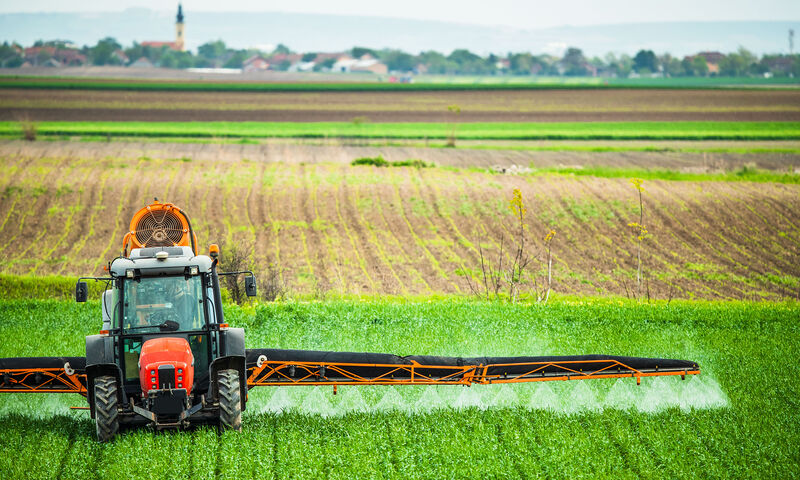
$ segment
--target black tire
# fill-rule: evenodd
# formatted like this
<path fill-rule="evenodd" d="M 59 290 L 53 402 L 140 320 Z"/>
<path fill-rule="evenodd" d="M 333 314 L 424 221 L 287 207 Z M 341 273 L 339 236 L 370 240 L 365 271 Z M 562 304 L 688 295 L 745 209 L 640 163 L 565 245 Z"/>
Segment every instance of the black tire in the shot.
<path fill-rule="evenodd" d="M 220 413 L 219 424 L 222 431 L 228 430 L 241 431 L 242 425 L 241 417 L 242 413 L 241 404 L 240 380 L 238 371 L 233 369 L 219 371 L 218 378 L 218 386 Z"/>
<path fill-rule="evenodd" d="M 94 389 L 95 414 L 97 438 L 99 442 L 107 442 L 113 439 L 119 433 L 118 406 L 118 389 L 116 379 L 111 376 L 103 376 L 95 379 Z"/>

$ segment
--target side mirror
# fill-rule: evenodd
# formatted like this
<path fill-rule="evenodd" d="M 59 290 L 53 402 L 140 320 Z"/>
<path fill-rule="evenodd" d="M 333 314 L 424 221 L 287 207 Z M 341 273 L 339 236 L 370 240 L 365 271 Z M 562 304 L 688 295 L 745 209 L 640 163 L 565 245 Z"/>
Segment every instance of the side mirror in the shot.
<path fill-rule="evenodd" d="M 256 276 L 251 276 L 253 275 L 245 277 L 245 292 L 248 297 L 252 297 L 256 296 L 257 292 L 255 277 Z"/>
<path fill-rule="evenodd" d="M 88 293 L 88 287 L 86 282 L 80 281 L 76 285 L 75 292 L 75 296 L 76 302 L 82 303 L 87 301 Z"/>

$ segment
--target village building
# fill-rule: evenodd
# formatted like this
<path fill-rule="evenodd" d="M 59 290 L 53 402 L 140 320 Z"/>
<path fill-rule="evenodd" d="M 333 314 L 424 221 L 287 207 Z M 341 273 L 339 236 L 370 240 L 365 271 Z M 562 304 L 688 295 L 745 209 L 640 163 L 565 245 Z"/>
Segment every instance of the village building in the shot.
<path fill-rule="evenodd" d="M 156 48 L 168 47 L 169 48 L 176 51 L 185 51 L 185 29 L 184 16 L 182 10 L 182 6 L 179 2 L 175 25 L 176 29 L 176 38 L 174 42 L 162 41 L 145 41 L 141 42 L 141 46 Z"/>
<path fill-rule="evenodd" d="M 136 68 L 152 68 L 154 67 L 153 63 L 147 58 L 145 57 L 141 57 L 129 65 L 129 67 Z"/>
<path fill-rule="evenodd" d="M 358 59 L 354 59 L 348 55 L 344 55 L 338 58 L 332 67 L 332 72 L 343 73 L 372 73 L 380 75 L 384 75 L 388 73 L 388 66 L 367 53 L 363 55 Z"/>
<path fill-rule="evenodd" d="M 687 61 L 691 61 L 698 57 L 702 57 L 705 59 L 708 69 L 708 74 L 719 74 L 720 69 L 719 65 L 721 61 L 725 58 L 725 55 L 720 52 L 712 51 L 706 51 L 704 52 L 699 52 L 698 54 L 686 57 Z"/>
<path fill-rule="evenodd" d="M 79 66 L 87 64 L 87 57 L 75 49 L 59 48 L 51 46 L 45 46 L 41 47 L 30 47 L 24 49 L 22 55 L 26 63 L 31 66 Z"/>
<path fill-rule="evenodd" d="M 271 64 L 265 59 L 259 55 L 253 55 L 245 60 L 242 65 L 242 71 L 245 73 L 268 70 Z"/>
<path fill-rule="evenodd" d="M 281 69 L 281 65 L 284 65 L 288 63 L 288 67 L 287 70 L 291 68 L 298 63 L 302 61 L 303 55 L 298 53 L 284 54 L 283 53 L 274 55 L 269 58 L 270 69 L 276 70 Z"/>

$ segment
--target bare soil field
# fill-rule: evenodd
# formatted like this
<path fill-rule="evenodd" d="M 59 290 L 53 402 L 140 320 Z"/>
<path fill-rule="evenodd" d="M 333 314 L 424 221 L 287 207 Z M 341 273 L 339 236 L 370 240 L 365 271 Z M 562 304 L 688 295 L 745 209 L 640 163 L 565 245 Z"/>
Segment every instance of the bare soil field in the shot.
<path fill-rule="evenodd" d="M 278 144 L 255 146 L 266 149 L 262 156 L 245 154 L 245 146 L 197 145 L 166 145 L 160 152 L 151 145 L 43 143 L 27 149 L 18 142 L 0 143 L 0 272 L 18 274 L 96 274 L 118 251 L 131 214 L 154 197 L 178 204 L 189 211 L 201 245 L 218 242 L 224 250 L 235 245 L 247 246 L 257 272 L 275 264 L 291 292 L 331 291 L 359 294 L 469 293 L 463 272 L 474 272 L 479 264 L 479 248 L 492 260 L 511 243 L 514 227 L 508 204 L 513 188 L 520 188 L 528 208 L 526 222 L 531 254 L 541 248 L 541 239 L 551 228 L 557 232 L 554 242 L 554 291 L 565 294 L 631 294 L 635 280 L 636 248 L 634 233 L 626 224 L 639 220 L 636 192 L 626 179 L 549 176 L 501 175 L 465 169 L 353 167 L 347 164 L 351 150 L 344 149 L 337 157 L 331 147 Z M 738 183 L 645 181 L 644 223 L 653 236 L 643 244 L 643 259 L 647 292 L 656 298 L 763 299 L 796 298 L 800 293 L 800 185 Z"/>
<path fill-rule="evenodd" d="M 200 161 L 238 162 L 244 159 L 255 162 L 277 162 L 289 164 L 311 164 L 328 163 L 346 165 L 358 158 L 382 156 L 389 161 L 419 159 L 438 166 L 463 168 L 476 167 L 484 168 L 517 166 L 540 168 L 563 167 L 597 167 L 661 169 L 692 173 L 710 173 L 735 170 L 744 166 L 753 166 L 765 170 L 786 171 L 800 168 L 800 155 L 785 153 L 689 153 L 674 151 L 652 151 L 592 152 L 570 151 L 531 151 L 499 148 L 495 150 L 469 149 L 470 145 L 492 143 L 487 141 L 474 142 L 462 141 L 468 148 L 426 148 L 417 142 L 404 146 L 371 145 L 366 142 L 345 142 L 338 140 L 315 140 L 271 139 L 257 144 L 216 144 L 137 141 L 89 142 L 63 141 L 29 142 L 18 140 L 0 140 L 0 154 L 13 157 L 56 157 L 90 159 L 99 161 L 108 158 L 135 160 L 141 157 L 160 158 L 187 158 Z M 797 141 L 773 142 L 726 142 L 722 141 L 690 142 L 613 142 L 591 141 L 589 145 L 654 144 L 665 149 L 702 146 L 722 148 L 727 146 L 763 148 L 798 147 Z M 563 142 L 519 141 L 502 143 L 515 147 L 557 145 Z M 581 144 L 570 140 L 569 145 Z"/>
<path fill-rule="evenodd" d="M 456 91 L 422 92 L 180 92 L 1 89 L 0 94 L 0 120 L 16 120 L 22 117 L 44 121 L 350 121 L 356 118 L 371 122 L 459 122 L 518 121 L 523 122 L 636 121 L 800 121 L 800 90 L 630 90 L 620 89 L 598 90 L 546 90 L 470 92 Z M 461 109 L 458 115 L 447 110 L 455 104 Z"/>

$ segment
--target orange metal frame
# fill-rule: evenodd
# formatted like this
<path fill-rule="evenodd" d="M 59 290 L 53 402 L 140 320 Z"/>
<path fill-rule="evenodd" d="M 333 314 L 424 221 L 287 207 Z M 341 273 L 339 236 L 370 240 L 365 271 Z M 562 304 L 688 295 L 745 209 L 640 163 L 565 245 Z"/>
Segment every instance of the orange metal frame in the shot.
<path fill-rule="evenodd" d="M 259 366 L 249 367 L 247 378 L 248 386 L 326 385 L 430 385 L 435 384 L 458 385 L 532 382 L 619 378 L 636 378 L 638 385 L 642 377 L 661 376 L 681 376 L 701 374 L 699 369 L 667 370 L 642 372 L 617 361 L 611 360 L 581 360 L 579 361 L 542 362 L 453 366 L 423 365 L 413 362 L 409 365 L 345 363 L 314 363 L 283 361 L 265 361 Z M 529 367 L 524 373 L 509 375 L 489 375 L 488 370 L 504 366 Z M 367 378 L 353 372 L 352 367 L 374 367 L 388 369 L 384 373 L 376 377 Z M 435 376 L 427 373 L 435 370 L 449 372 L 444 375 Z M 592 369 L 599 363 L 608 365 L 599 369 Z M 329 379 L 328 371 L 335 373 L 335 379 Z M 294 367 L 294 376 L 289 374 L 290 367 Z M 559 372 L 546 372 L 546 370 L 556 368 Z M 394 378 L 395 374 L 403 378 Z"/>
<path fill-rule="evenodd" d="M 68 374 L 64 368 L 35 368 L 31 369 L 14 369 L 0 370 L 0 393 L 77 393 L 85 396 L 87 395 L 85 374 Z"/>
<path fill-rule="evenodd" d="M 315 363 L 284 361 L 265 361 L 259 366 L 247 368 L 247 387 L 268 386 L 330 385 L 453 385 L 494 384 L 622 378 L 635 378 L 638 385 L 643 377 L 700 375 L 700 369 L 641 371 L 614 360 L 582 360 L 576 361 L 519 363 L 456 366 L 424 365 L 414 362 L 408 365 L 347 363 Z M 75 393 L 87 396 L 85 374 L 69 374 L 62 368 L 0 370 L 0 393 Z M 503 366 L 527 367 L 526 372 L 510 375 L 489 375 L 488 370 Z M 354 373 L 353 368 L 374 367 L 387 370 L 377 377 L 365 377 Z M 606 364 L 603 368 L 595 369 L 598 363 Z M 294 369 L 295 376 L 289 374 L 290 368 Z M 431 371 L 439 371 L 440 375 L 432 375 Z"/>

